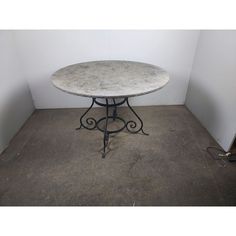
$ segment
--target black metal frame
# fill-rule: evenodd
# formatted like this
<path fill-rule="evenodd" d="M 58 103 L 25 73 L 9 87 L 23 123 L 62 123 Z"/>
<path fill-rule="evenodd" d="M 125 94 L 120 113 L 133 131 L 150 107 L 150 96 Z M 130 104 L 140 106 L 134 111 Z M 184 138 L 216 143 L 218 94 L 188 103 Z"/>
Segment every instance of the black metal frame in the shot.
<path fill-rule="evenodd" d="M 106 98 L 104 103 L 97 101 L 97 98 L 92 98 L 92 102 L 90 106 L 81 117 L 80 120 L 80 127 L 76 128 L 76 130 L 83 128 L 90 130 L 94 130 L 95 129 L 99 130 L 104 133 L 103 144 L 103 150 L 102 157 L 105 158 L 106 153 L 106 149 L 108 145 L 110 133 L 111 134 L 120 132 L 126 128 L 127 131 L 134 134 L 140 132 L 145 135 L 149 135 L 143 131 L 143 122 L 141 119 L 130 105 L 128 99 L 128 97 L 126 97 L 121 100 L 122 101 L 116 102 L 115 98 L 111 98 L 112 102 L 113 103 L 109 103 L 109 98 Z M 118 116 L 117 109 L 117 107 L 123 104 L 126 103 L 128 107 L 139 121 L 139 126 L 136 121 L 132 120 L 126 121 L 122 118 Z M 90 111 L 94 104 L 96 104 L 100 106 L 105 107 L 106 111 L 106 115 L 103 117 L 97 120 L 93 117 L 89 117 L 85 119 L 86 114 Z M 116 130 L 108 130 L 108 120 L 111 119 L 114 121 L 117 120 L 123 122 L 123 126 L 120 128 Z M 109 115 L 109 108 L 113 106 L 113 110 L 112 115 Z M 99 124 L 101 124 L 105 119 L 105 125 L 103 129 Z"/>

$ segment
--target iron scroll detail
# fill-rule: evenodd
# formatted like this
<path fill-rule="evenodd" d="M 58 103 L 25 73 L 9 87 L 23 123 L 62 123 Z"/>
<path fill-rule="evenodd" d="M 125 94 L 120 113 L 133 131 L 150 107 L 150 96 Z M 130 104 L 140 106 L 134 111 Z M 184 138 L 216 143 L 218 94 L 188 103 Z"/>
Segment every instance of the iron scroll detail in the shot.
<path fill-rule="evenodd" d="M 116 102 L 115 98 L 111 98 L 112 102 L 110 104 L 109 102 L 109 98 L 105 98 L 105 103 L 100 102 L 97 98 L 92 98 L 92 102 L 90 106 L 84 113 L 80 118 L 80 126 L 75 130 L 79 130 L 83 128 L 89 130 L 94 130 L 96 129 L 102 132 L 103 132 L 103 144 L 102 157 L 105 158 L 106 154 L 106 150 L 108 146 L 110 135 L 111 134 L 117 133 L 122 131 L 125 129 L 130 133 L 135 134 L 140 133 L 144 135 L 148 135 L 143 129 L 143 122 L 142 120 L 130 105 L 129 102 L 128 97 L 124 97 L 121 101 Z M 123 105 L 125 102 L 131 112 L 136 118 L 137 121 L 133 120 L 129 120 L 127 121 L 118 115 L 117 107 Z M 87 116 L 94 105 L 95 104 L 96 104 L 100 106 L 105 107 L 105 116 L 102 117 L 97 120 L 95 118 L 91 117 L 85 117 Z M 122 126 L 114 130 L 110 130 L 108 129 L 108 125 L 109 121 L 114 122 L 119 121 L 122 125 Z M 112 114 L 109 114 L 109 108 L 112 108 Z"/>

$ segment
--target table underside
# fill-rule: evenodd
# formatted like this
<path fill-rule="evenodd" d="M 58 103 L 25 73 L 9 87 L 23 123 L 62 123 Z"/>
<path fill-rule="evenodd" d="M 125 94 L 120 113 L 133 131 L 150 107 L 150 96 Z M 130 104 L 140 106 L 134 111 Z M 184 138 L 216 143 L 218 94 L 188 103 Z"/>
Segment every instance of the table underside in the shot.
<path fill-rule="evenodd" d="M 103 134 L 103 143 L 102 158 L 106 158 L 105 157 L 107 153 L 107 149 L 109 142 L 109 138 L 111 134 L 118 133 L 126 129 L 130 133 L 135 134 L 140 133 L 144 135 L 149 135 L 143 131 L 143 122 L 142 120 L 130 105 L 129 102 L 128 97 L 125 97 L 118 101 L 114 98 L 105 98 L 105 103 L 98 101 L 98 98 L 92 98 L 92 102 L 90 106 L 80 118 L 80 126 L 75 130 L 79 130 L 83 128 L 89 130 L 100 130 Z M 129 109 L 136 119 L 137 120 L 126 120 L 118 115 L 118 110 L 117 108 L 125 103 Z M 89 116 L 89 112 L 92 108 L 96 104 L 105 108 L 105 116 L 98 119 Z M 120 128 L 116 129 L 109 130 L 108 125 L 109 119 L 113 122 L 119 121 L 123 124 Z"/>

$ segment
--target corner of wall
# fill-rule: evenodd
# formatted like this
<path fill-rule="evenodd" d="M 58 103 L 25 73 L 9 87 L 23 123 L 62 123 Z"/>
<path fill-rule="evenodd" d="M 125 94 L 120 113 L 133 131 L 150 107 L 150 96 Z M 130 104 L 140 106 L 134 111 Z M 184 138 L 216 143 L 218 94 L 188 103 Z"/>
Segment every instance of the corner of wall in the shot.
<path fill-rule="evenodd" d="M 196 57 L 197 52 L 198 50 L 199 42 L 201 35 L 201 30 L 199 30 L 198 36 L 196 42 L 195 48 L 194 50 L 192 62 L 190 70 L 189 78 L 187 86 L 187 88 L 185 96 L 184 105 L 187 106 L 187 98 L 189 93 L 191 80 L 192 74 L 193 69 Z"/>
<path fill-rule="evenodd" d="M 2 57 L 4 62 L 1 66 L 0 75 L 3 78 L 2 85 L 0 88 L 0 110 L 1 114 L 0 119 L 0 154 L 6 149 L 9 143 L 25 122 L 31 115 L 35 109 L 32 99 L 32 96 L 27 82 L 24 76 L 20 63 L 14 39 L 14 32 L 7 30 L 5 31 L 0 31 L 1 35 L 0 48 L 2 49 L 1 52 L 0 57 Z"/>

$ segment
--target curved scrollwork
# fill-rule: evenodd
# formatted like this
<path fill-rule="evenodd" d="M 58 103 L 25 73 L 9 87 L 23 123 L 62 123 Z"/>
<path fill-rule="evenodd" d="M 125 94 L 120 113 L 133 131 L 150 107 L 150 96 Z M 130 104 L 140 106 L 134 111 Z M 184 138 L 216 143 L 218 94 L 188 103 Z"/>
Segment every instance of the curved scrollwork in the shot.
<path fill-rule="evenodd" d="M 140 129 L 139 129 L 135 131 L 136 127 L 137 127 L 137 123 L 134 121 L 131 120 L 127 122 L 126 125 L 127 130 L 132 133 L 136 133 L 140 131 Z"/>
<path fill-rule="evenodd" d="M 84 118 L 86 115 L 90 110 L 93 106 L 95 101 L 95 99 L 93 99 L 92 102 L 91 106 L 87 109 L 85 113 L 81 116 L 80 121 L 80 127 L 76 128 L 76 130 L 78 130 L 82 128 L 84 128 L 90 130 L 96 129 L 97 125 L 97 123 L 95 119 L 91 117 L 86 118 L 85 122 L 84 123 Z"/>
<path fill-rule="evenodd" d="M 87 129 L 91 130 L 96 128 L 96 120 L 94 118 L 90 117 L 86 119 L 86 125 L 83 124 L 83 121 L 81 121 L 82 126 Z"/>
<path fill-rule="evenodd" d="M 140 132 L 145 135 L 149 135 L 143 131 L 143 122 L 141 119 L 130 105 L 127 97 L 125 98 L 119 102 L 115 102 L 115 98 L 111 98 L 113 102 L 114 103 L 109 103 L 107 98 L 105 99 L 106 103 L 103 103 L 96 101 L 96 97 L 92 99 L 92 103 L 90 106 L 81 117 L 80 120 L 80 127 L 77 128 L 77 130 L 84 128 L 90 130 L 96 129 L 101 131 L 104 135 L 103 140 L 103 144 L 102 157 L 104 158 L 106 154 L 106 150 L 108 146 L 110 134 L 112 134 L 120 132 L 124 129 L 127 129 L 128 132 L 133 133 L 138 133 Z M 118 117 L 117 111 L 117 107 L 125 103 L 126 102 L 128 107 L 135 116 L 137 119 L 137 121 L 131 120 L 127 121 L 119 116 Z M 86 119 L 86 116 L 94 104 L 105 107 L 106 111 L 105 116 L 104 116 L 97 120 L 96 119 L 92 117 L 87 117 Z M 115 122 L 121 122 L 122 125 L 118 128 L 109 130 L 108 123 L 109 120 Z M 109 113 L 109 108 L 112 108 L 112 114 L 110 111 Z"/>
<path fill-rule="evenodd" d="M 131 120 L 126 123 L 126 127 L 129 132 L 133 133 L 137 133 L 141 131 L 142 133 L 142 134 L 146 135 L 150 135 L 146 133 L 143 131 L 143 121 L 141 119 L 130 105 L 127 97 L 126 101 L 127 105 L 134 115 L 136 116 L 140 123 L 140 128 L 137 123 L 138 122 L 136 122 L 132 120 Z"/>

